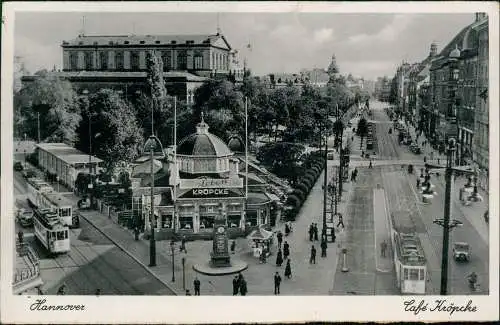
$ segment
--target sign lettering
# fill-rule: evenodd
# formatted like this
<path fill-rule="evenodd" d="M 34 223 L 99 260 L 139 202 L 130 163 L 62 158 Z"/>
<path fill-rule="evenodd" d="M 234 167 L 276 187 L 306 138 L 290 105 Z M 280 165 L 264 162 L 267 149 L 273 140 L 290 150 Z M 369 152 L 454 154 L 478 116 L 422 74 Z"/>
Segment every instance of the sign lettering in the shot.
<path fill-rule="evenodd" d="M 198 179 L 181 179 L 180 184 L 180 188 L 186 189 L 193 188 L 222 188 L 220 187 L 227 188 L 243 188 L 243 179 L 239 178 L 222 179 L 200 178 Z"/>
<path fill-rule="evenodd" d="M 228 189 L 218 188 L 203 188 L 201 189 L 193 189 L 192 192 L 194 196 L 227 196 L 229 195 L 229 191 Z"/>

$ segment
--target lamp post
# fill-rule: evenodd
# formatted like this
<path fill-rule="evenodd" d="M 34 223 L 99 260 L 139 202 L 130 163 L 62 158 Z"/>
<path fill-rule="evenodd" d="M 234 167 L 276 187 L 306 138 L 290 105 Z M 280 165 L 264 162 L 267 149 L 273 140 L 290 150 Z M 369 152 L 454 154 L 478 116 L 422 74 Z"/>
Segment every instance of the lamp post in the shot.
<path fill-rule="evenodd" d="M 175 274 L 174 265 L 175 259 L 174 261 L 175 251 L 175 244 L 174 240 L 171 240 L 170 244 L 172 259 L 172 277 L 171 281 L 174 282 L 175 282 Z"/>
<path fill-rule="evenodd" d="M 182 274 L 183 288 L 184 292 L 186 290 L 185 273 L 185 268 L 186 256 L 185 256 L 186 254 L 184 253 L 181 260 L 182 264 Z"/>

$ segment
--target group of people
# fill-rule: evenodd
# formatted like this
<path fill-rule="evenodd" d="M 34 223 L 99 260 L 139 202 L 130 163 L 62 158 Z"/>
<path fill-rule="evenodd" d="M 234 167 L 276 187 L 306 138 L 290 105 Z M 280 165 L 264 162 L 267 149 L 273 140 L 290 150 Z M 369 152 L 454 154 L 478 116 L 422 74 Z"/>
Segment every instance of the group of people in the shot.
<path fill-rule="evenodd" d="M 353 168 L 355 169 L 351 172 L 351 182 L 355 182 L 357 178 L 358 171 L 357 168 Z"/>
<path fill-rule="evenodd" d="M 312 241 L 318 241 L 318 230 L 317 223 L 312 223 L 309 227 L 308 234 L 309 232 L 309 240 Z"/>

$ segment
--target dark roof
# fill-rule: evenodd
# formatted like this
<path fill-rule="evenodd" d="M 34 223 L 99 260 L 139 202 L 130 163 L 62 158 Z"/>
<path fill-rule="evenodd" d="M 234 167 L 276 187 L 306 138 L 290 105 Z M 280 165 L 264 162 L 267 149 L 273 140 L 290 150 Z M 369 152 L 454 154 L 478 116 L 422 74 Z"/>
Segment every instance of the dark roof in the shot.
<path fill-rule="evenodd" d="M 216 136 L 208 132 L 208 125 L 202 120 L 197 126 L 197 132 L 185 137 L 180 143 L 177 149 L 177 154 L 181 155 L 219 157 L 229 156 L 233 154 L 222 140 Z"/>
<path fill-rule="evenodd" d="M 229 149 L 233 152 L 244 152 L 245 150 L 245 145 L 243 141 L 237 136 L 232 136 L 228 142 L 228 145 Z"/>
<path fill-rule="evenodd" d="M 187 41 L 192 41 L 192 44 L 214 44 L 218 39 L 222 38 L 230 50 L 231 48 L 224 36 L 220 34 L 201 34 L 199 35 L 88 35 L 80 35 L 76 38 L 69 41 L 63 41 L 62 46 L 99 46 L 134 45 L 144 46 L 151 45 L 171 45 L 173 40 L 177 44 L 186 44 Z"/>

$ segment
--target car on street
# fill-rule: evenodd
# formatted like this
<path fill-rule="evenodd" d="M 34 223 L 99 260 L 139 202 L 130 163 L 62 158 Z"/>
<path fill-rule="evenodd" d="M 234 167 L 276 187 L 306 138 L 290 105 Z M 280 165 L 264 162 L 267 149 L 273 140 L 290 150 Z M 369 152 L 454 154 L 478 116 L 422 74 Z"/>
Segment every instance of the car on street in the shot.
<path fill-rule="evenodd" d="M 27 178 L 32 178 L 36 176 L 36 174 L 34 170 L 30 169 L 27 168 L 26 170 L 25 168 L 22 174 L 24 178 L 29 179 Z"/>
<path fill-rule="evenodd" d="M 463 261 L 468 262 L 470 259 L 470 247 L 468 243 L 464 242 L 455 242 L 453 245 L 453 256 L 456 261 Z"/>
<path fill-rule="evenodd" d="M 33 211 L 29 210 L 21 209 L 19 209 L 16 216 L 16 221 L 23 227 L 29 227 L 33 226 Z"/>
<path fill-rule="evenodd" d="M 419 154 L 418 155 L 422 153 L 421 148 L 416 144 L 412 144 L 410 147 L 410 151 L 415 154 Z"/>
<path fill-rule="evenodd" d="M 13 167 L 15 171 L 21 171 L 23 170 L 23 166 L 21 162 L 19 161 L 17 161 L 15 162 Z"/>

